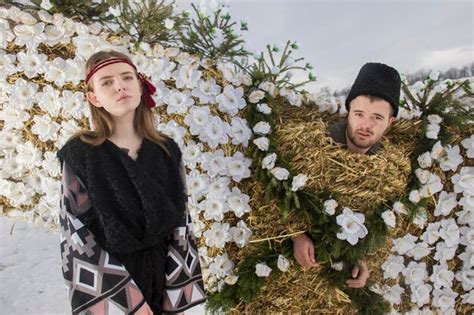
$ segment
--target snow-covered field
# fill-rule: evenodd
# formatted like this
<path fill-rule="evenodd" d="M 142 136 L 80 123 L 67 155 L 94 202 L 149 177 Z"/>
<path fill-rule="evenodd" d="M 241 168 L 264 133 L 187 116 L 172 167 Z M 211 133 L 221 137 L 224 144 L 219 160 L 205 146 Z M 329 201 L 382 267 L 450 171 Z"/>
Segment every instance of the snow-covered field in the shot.
<path fill-rule="evenodd" d="M 47 232 L 42 228 L 38 228 L 30 223 L 1 216 L 0 221 L 0 314 L 4 315 L 11 314 L 69 314 L 70 310 L 61 272 L 59 244 L 59 235 Z M 204 314 L 204 307 L 200 305 L 186 312 L 186 315 L 192 315 Z"/>

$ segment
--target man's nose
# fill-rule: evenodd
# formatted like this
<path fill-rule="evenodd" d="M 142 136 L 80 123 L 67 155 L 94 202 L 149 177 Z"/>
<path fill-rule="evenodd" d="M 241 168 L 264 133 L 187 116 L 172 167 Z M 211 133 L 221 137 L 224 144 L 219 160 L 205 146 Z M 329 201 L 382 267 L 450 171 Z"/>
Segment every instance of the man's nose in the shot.
<path fill-rule="evenodd" d="M 373 121 L 369 118 L 364 118 L 362 122 L 362 125 L 363 129 L 368 130 L 372 130 L 373 126 Z"/>

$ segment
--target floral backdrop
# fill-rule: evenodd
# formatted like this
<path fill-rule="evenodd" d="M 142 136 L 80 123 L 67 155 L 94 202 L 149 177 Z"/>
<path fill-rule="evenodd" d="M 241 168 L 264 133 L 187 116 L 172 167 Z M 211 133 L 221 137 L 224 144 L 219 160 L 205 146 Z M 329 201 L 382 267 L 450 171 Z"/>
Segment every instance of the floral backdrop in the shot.
<path fill-rule="evenodd" d="M 14 6 L 0 8 L 0 166 L 0 208 L 3 215 L 24 219 L 57 231 L 61 171 L 56 152 L 73 134 L 89 126 L 89 114 L 84 95 L 83 68 L 88 57 L 98 50 L 113 49 L 128 53 L 138 68 L 157 86 L 155 115 L 158 129 L 173 138 L 181 148 L 186 169 L 190 211 L 200 246 L 199 250 L 207 289 L 216 307 L 228 310 L 240 306 L 226 303 L 228 296 L 215 294 L 225 292 L 241 298 L 240 294 L 228 289 L 246 281 L 254 283 L 296 267 L 288 251 L 283 250 L 272 258 L 252 261 L 253 272 L 244 276 L 242 262 L 248 261 L 241 253 L 260 237 L 253 235 L 251 200 L 262 198 L 260 193 L 252 195 L 245 184 L 260 172 L 266 172 L 265 178 L 287 196 L 289 209 L 299 208 L 309 174 L 295 173 L 273 147 L 277 98 L 286 107 L 312 107 L 324 117 L 338 117 L 346 112 L 340 101 L 326 94 L 307 93 L 291 81 L 294 71 L 308 71 L 308 81 L 313 81 L 312 66 L 292 57 L 291 50 L 298 50 L 297 42 L 269 45 L 266 51 L 245 51 L 243 42 L 231 29 L 230 16 L 216 0 L 207 6 L 201 5 L 196 20 L 186 20 L 190 13 L 160 15 L 163 39 L 138 39 L 107 28 L 102 23 L 81 21 L 56 12 L 50 1 L 43 1 L 33 12 Z M 376 215 L 389 231 L 398 229 L 387 258 L 381 265 L 382 280 L 371 286 L 371 291 L 381 295 L 396 309 L 415 313 L 419 310 L 448 313 L 474 311 L 474 152 L 472 88 L 473 79 L 440 81 L 435 71 L 429 77 L 403 90 L 404 105 L 399 116 L 400 120 L 421 121 L 423 125 L 411 183 L 406 190 L 407 194 Z M 370 236 L 371 231 L 365 215 L 348 204 L 340 204 L 329 195 L 319 197 L 321 212 L 340 229 L 332 236 L 350 248 Z M 206 15 L 216 17 L 217 25 L 210 25 L 211 32 L 198 32 L 206 23 Z M 253 63 L 244 64 L 233 61 L 245 52 L 253 57 Z M 452 97 L 461 101 L 440 109 L 436 97 L 444 101 Z M 120 6 L 113 6 L 106 13 L 113 19 L 120 17 Z M 414 228 L 400 233 L 400 222 L 409 221 Z M 463 128 L 455 128 L 459 113 L 464 114 Z M 342 269 L 342 263 L 333 262 L 333 269 Z M 185 30 L 181 37 L 175 34 L 181 28 Z M 242 22 L 239 29 L 246 30 L 248 25 Z M 182 45 L 168 44 L 174 40 Z"/>

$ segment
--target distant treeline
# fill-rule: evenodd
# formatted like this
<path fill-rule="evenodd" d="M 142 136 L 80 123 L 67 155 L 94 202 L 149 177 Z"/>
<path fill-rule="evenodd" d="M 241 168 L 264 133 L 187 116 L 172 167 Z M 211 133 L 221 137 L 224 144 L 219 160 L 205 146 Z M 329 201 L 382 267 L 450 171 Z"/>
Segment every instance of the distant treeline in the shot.
<path fill-rule="evenodd" d="M 469 65 L 467 65 L 461 68 L 451 68 L 446 71 L 440 73 L 439 77 L 442 81 L 442 79 L 455 79 L 474 76 L 474 62 Z M 406 75 L 406 77 L 410 85 L 416 83 L 417 81 L 424 80 L 429 76 L 431 70 L 422 69 L 412 74 Z M 344 96 L 348 95 L 350 90 L 350 86 L 346 87 L 346 88 L 334 91 L 332 94 L 335 97 Z M 323 88 L 323 90 L 327 91 L 327 88 Z"/>

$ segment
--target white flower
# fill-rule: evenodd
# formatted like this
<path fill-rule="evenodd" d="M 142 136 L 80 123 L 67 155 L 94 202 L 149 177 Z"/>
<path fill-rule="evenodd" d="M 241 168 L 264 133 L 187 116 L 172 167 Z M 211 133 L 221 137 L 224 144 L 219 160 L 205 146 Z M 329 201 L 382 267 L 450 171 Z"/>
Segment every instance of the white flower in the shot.
<path fill-rule="evenodd" d="M 180 147 L 184 145 L 184 141 L 183 140 L 184 136 L 186 133 L 186 129 L 180 125 L 174 120 L 170 120 L 168 123 L 164 124 L 159 124 L 158 129 L 160 131 L 172 138 Z"/>
<path fill-rule="evenodd" d="M 337 271 L 341 271 L 343 269 L 344 265 L 345 264 L 341 261 L 339 262 L 337 262 L 331 263 L 331 268 Z"/>
<path fill-rule="evenodd" d="M 230 125 L 227 123 L 222 121 L 220 117 L 216 116 L 212 116 L 199 135 L 199 139 L 203 142 L 206 142 L 210 148 L 214 149 L 220 144 L 228 144 L 228 133 L 230 129 Z"/>
<path fill-rule="evenodd" d="M 176 86 L 178 89 L 187 88 L 192 89 L 196 87 L 202 75 L 202 72 L 195 69 L 194 65 L 190 64 L 188 65 L 179 65 L 178 69 L 173 72 L 172 75 L 176 81 Z"/>
<path fill-rule="evenodd" d="M 420 307 L 424 305 L 429 303 L 430 299 L 430 293 L 432 290 L 432 286 L 428 284 L 424 284 L 420 283 L 422 284 L 414 284 L 410 285 L 411 292 L 411 302 L 416 303 L 418 307 Z"/>
<path fill-rule="evenodd" d="M 0 79 L 5 80 L 5 78 L 9 75 L 14 73 L 17 71 L 16 68 L 15 64 L 16 60 L 16 55 L 9 54 L 3 53 L 5 52 L 0 51 L 0 66 L 2 70 L 0 73 Z M 1 38 L 2 34 L 1 23 L 0 25 L 0 49 L 1 47 Z"/>
<path fill-rule="evenodd" d="M 221 87 L 217 85 L 215 79 L 212 79 L 208 80 L 201 80 L 198 82 L 198 86 L 192 91 L 192 95 L 199 98 L 199 103 L 202 104 L 215 103 L 216 99 L 216 97 L 221 91 Z"/>
<path fill-rule="evenodd" d="M 235 88 L 231 85 L 227 85 L 224 89 L 222 93 L 215 98 L 219 105 L 218 106 L 219 110 L 232 116 L 237 115 L 238 111 L 246 106 L 246 103 L 243 97 L 243 90 L 241 87 Z"/>
<path fill-rule="evenodd" d="M 270 171 L 276 179 L 281 180 L 279 181 L 287 180 L 289 176 L 289 172 L 287 169 L 280 167 L 274 167 L 274 168 L 270 170 Z"/>
<path fill-rule="evenodd" d="M 385 210 L 381 215 L 381 216 L 383 220 L 386 225 L 392 228 L 395 228 L 396 224 L 396 218 L 394 212 L 390 210 Z"/>
<path fill-rule="evenodd" d="M 188 108 L 192 106 L 194 102 L 193 98 L 191 97 L 191 93 L 188 91 L 181 92 L 177 90 L 174 90 L 166 97 L 165 102 L 168 105 L 167 110 L 167 114 L 171 114 L 175 113 L 184 114 L 187 112 Z"/>
<path fill-rule="evenodd" d="M 418 203 L 421 199 L 420 192 L 417 190 L 414 190 L 410 191 L 408 199 L 413 203 Z"/>
<path fill-rule="evenodd" d="M 267 81 L 265 81 L 259 84 L 258 88 L 266 92 L 273 97 L 277 96 L 276 95 L 277 90 L 275 84 L 272 84 L 274 83 Z"/>
<path fill-rule="evenodd" d="M 268 267 L 266 263 L 259 263 L 255 265 L 256 270 L 255 272 L 258 277 L 268 277 L 270 274 L 272 270 L 270 267 Z"/>
<path fill-rule="evenodd" d="M 325 201 L 323 207 L 324 205 L 324 210 L 327 214 L 332 215 L 336 214 L 335 213 L 335 209 L 337 208 L 338 204 L 336 200 L 332 199 L 329 199 Z"/>
<path fill-rule="evenodd" d="M 240 152 L 236 152 L 233 156 L 227 163 L 227 168 L 229 176 L 231 176 L 234 181 L 239 182 L 245 178 L 249 178 L 251 174 L 250 170 L 250 166 L 252 163 L 252 159 L 247 158 Z"/>
<path fill-rule="evenodd" d="M 446 172 L 447 171 L 451 170 L 452 171 L 456 171 L 457 167 L 463 162 L 463 159 L 459 152 L 460 152 L 460 149 L 458 145 L 457 145 L 453 147 L 449 145 L 445 148 L 445 155 L 439 158 L 438 161 L 441 169 Z"/>
<path fill-rule="evenodd" d="M 199 205 L 202 210 L 204 210 L 204 218 L 207 220 L 222 221 L 224 217 L 224 213 L 228 212 L 228 208 L 226 204 L 223 199 L 216 196 L 214 197 L 208 195 L 207 198 L 200 202 Z"/>
<path fill-rule="evenodd" d="M 184 163 L 188 168 L 193 169 L 196 167 L 197 163 L 201 163 L 203 158 L 203 154 L 202 152 L 203 148 L 203 144 L 201 143 L 195 143 L 194 141 L 190 140 L 187 144 L 182 151 L 182 158 Z"/>
<path fill-rule="evenodd" d="M 459 244 L 460 236 L 460 231 L 458 226 L 453 218 L 448 219 L 440 221 L 441 226 L 440 229 L 439 233 L 441 238 L 445 240 L 446 246 L 451 247 L 456 245 Z"/>
<path fill-rule="evenodd" d="M 39 107 L 53 117 L 58 116 L 61 109 L 61 99 L 59 95 L 59 91 L 55 89 L 52 86 L 48 85 L 44 87 L 42 92 L 37 93 L 37 98 Z"/>
<path fill-rule="evenodd" d="M 248 244 L 249 242 L 250 237 L 252 236 L 252 232 L 247 226 L 243 220 L 240 220 L 237 224 L 237 226 L 230 229 L 230 231 L 233 240 L 237 246 L 237 247 L 242 248 Z"/>
<path fill-rule="evenodd" d="M 44 30 L 45 24 L 41 22 L 34 25 L 25 25 L 19 24 L 14 27 L 14 32 L 16 36 L 15 40 L 15 44 L 19 46 L 26 45 L 28 51 L 35 51 L 40 43 L 44 41 L 45 37 L 43 32 Z"/>
<path fill-rule="evenodd" d="M 415 242 L 418 238 L 408 233 L 401 238 L 395 239 L 392 241 L 393 245 L 391 249 L 392 252 L 396 252 L 400 255 L 404 255 L 405 254 L 415 246 Z"/>
<path fill-rule="evenodd" d="M 209 271 L 221 279 L 224 278 L 231 273 L 232 269 L 234 268 L 234 264 L 228 257 L 227 253 L 225 253 L 221 255 L 218 255 L 214 258 L 212 263 L 209 266 Z"/>
<path fill-rule="evenodd" d="M 433 258 L 441 263 L 446 263 L 446 261 L 453 259 L 455 255 L 456 249 L 457 251 L 458 246 L 457 244 L 451 247 L 446 246 L 446 242 L 438 242 L 436 245 L 436 252 Z"/>
<path fill-rule="evenodd" d="M 60 104 L 62 104 L 61 113 L 64 117 L 71 117 L 78 120 L 82 119 L 85 115 L 85 111 L 87 107 L 85 98 L 84 93 L 78 91 L 74 92 L 67 90 L 63 90 L 62 95 L 59 101 Z"/>
<path fill-rule="evenodd" d="M 454 192 L 458 193 L 462 193 L 465 195 L 474 195 L 474 167 L 462 167 L 459 173 L 459 174 L 452 175 L 451 180 L 454 185 Z"/>
<path fill-rule="evenodd" d="M 231 240 L 231 236 L 229 232 L 229 223 L 214 222 L 209 230 L 205 231 L 203 234 L 205 241 L 206 245 L 210 247 L 214 246 L 218 248 L 223 248 L 225 245 L 225 243 Z"/>
<path fill-rule="evenodd" d="M 293 177 L 291 190 L 294 191 L 296 191 L 300 189 L 306 185 L 306 182 L 308 178 L 306 175 L 302 174 L 298 174 L 298 175 Z"/>
<path fill-rule="evenodd" d="M 273 66 L 270 70 L 270 72 L 274 75 L 278 75 L 280 72 L 280 68 L 276 66 Z"/>
<path fill-rule="evenodd" d="M 422 186 L 419 190 L 420 194 L 420 196 L 424 198 L 429 197 L 442 190 L 443 188 L 443 184 L 439 176 L 435 174 L 431 173 L 430 173 L 428 178 L 428 182 Z"/>
<path fill-rule="evenodd" d="M 197 170 L 193 170 L 187 175 L 186 180 L 186 182 L 188 194 L 195 197 L 195 198 L 199 198 L 206 194 L 208 190 L 209 182 L 209 176 L 206 174 L 202 174 Z"/>
<path fill-rule="evenodd" d="M 408 214 L 408 213 L 403 203 L 399 201 L 395 201 L 397 202 L 394 202 L 393 207 L 392 205 L 393 211 L 394 211 L 399 214 Z"/>
<path fill-rule="evenodd" d="M 56 143 L 56 147 L 59 148 L 63 146 L 74 134 L 78 133 L 81 129 L 75 120 L 68 120 L 66 121 L 62 121 L 61 123 L 61 127 L 60 134 Z"/>
<path fill-rule="evenodd" d="M 461 145 L 466 149 L 466 154 L 468 158 L 474 158 L 474 135 L 469 136 L 471 137 L 464 139 L 465 140 L 461 141 Z"/>
<path fill-rule="evenodd" d="M 56 57 L 52 62 L 48 62 L 46 65 L 45 78 L 47 81 L 54 82 L 57 86 L 62 87 L 66 81 L 68 77 L 67 73 L 66 72 L 67 67 L 66 62 L 65 60 L 59 57 Z"/>
<path fill-rule="evenodd" d="M 238 280 L 239 276 L 231 275 L 227 275 L 229 276 L 226 276 L 224 280 L 226 284 L 231 285 L 235 285 Z"/>
<path fill-rule="evenodd" d="M 467 291 L 472 290 L 474 287 L 474 271 L 473 267 L 468 269 L 463 269 L 457 272 L 456 273 L 456 281 L 457 279 L 461 283 L 464 290 Z"/>
<path fill-rule="evenodd" d="M 278 269 L 283 272 L 287 272 L 290 264 L 288 260 L 285 256 L 281 255 L 280 254 L 278 258 L 277 265 Z"/>
<path fill-rule="evenodd" d="M 439 265 L 434 265 L 433 268 L 432 274 L 430 278 L 430 279 L 433 283 L 435 289 L 438 290 L 443 287 L 450 288 L 451 288 L 454 277 L 454 273 L 452 271 L 448 270 L 448 266 L 446 264 L 443 264 Z"/>
<path fill-rule="evenodd" d="M 299 107 L 302 105 L 302 95 L 299 93 L 293 90 L 292 90 L 288 93 L 287 98 L 290 104 L 294 106 Z"/>
<path fill-rule="evenodd" d="M 407 256 L 415 258 L 413 259 L 415 260 L 419 260 L 424 257 L 428 256 L 433 248 L 428 246 L 427 244 L 423 242 L 419 242 L 411 249 L 406 253 L 408 255 Z"/>
<path fill-rule="evenodd" d="M 437 141 L 433 146 L 431 151 L 431 155 L 432 159 L 437 160 L 445 153 L 445 151 L 440 141 Z"/>
<path fill-rule="evenodd" d="M 228 175 L 226 164 L 226 158 L 222 149 L 219 149 L 213 152 L 208 152 L 204 153 L 203 158 L 202 169 L 208 173 L 210 177 L 214 177 L 218 175 Z"/>
<path fill-rule="evenodd" d="M 419 165 L 422 169 L 431 167 L 432 163 L 431 153 L 428 151 L 418 156 L 417 160 Z"/>
<path fill-rule="evenodd" d="M 249 101 L 252 103 L 257 103 L 264 98 L 265 94 L 266 93 L 260 90 L 256 90 L 252 92 L 251 93 L 249 96 Z"/>
<path fill-rule="evenodd" d="M 428 120 L 430 124 L 437 124 L 439 125 L 443 120 L 439 115 L 433 114 L 427 116 L 427 120 Z"/>
<path fill-rule="evenodd" d="M 58 136 L 58 132 L 60 128 L 60 125 L 54 121 L 52 121 L 48 115 L 44 115 L 40 116 L 36 114 L 33 119 L 34 123 L 33 127 L 31 129 L 32 132 L 36 134 L 41 141 L 45 142 L 49 140 L 55 141 Z"/>
<path fill-rule="evenodd" d="M 232 117 L 230 129 L 230 136 L 232 139 L 232 144 L 237 145 L 242 143 L 244 147 L 248 147 L 248 142 L 252 134 L 252 130 L 248 127 L 247 120 L 237 117 Z"/>
<path fill-rule="evenodd" d="M 245 213 L 249 213 L 251 210 L 249 203 L 250 197 L 246 194 L 241 193 L 240 189 L 236 188 L 238 187 L 234 187 L 233 186 L 232 191 L 227 200 L 227 201 L 230 211 L 233 211 L 236 217 L 241 218 Z"/>
<path fill-rule="evenodd" d="M 397 284 L 393 286 L 389 286 L 385 285 L 383 288 L 383 297 L 391 304 L 395 304 L 397 305 L 401 303 L 401 295 L 404 291 L 404 288 L 400 287 L 401 286 Z"/>
<path fill-rule="evenodd" d="M 429 78 L 434 81 L 438 80 L 439 76 L 440 73 L 438 71 L 434 70 L 432 70 L 429 74 Z M 430 116 L 432 116 L 431 114 Z"/>
<path fill-rule="evenodd" d="M 415 217 L 414 217 L 412 222 L 416 225 L 421 228 L 423 228 L 427 222 L 427 212 L 423 209 L 421 210 L 416 215 Z"/>
<path fill-rule="evenodd" d="M 31 52 L 18 52 L 17 56 L 19 63 L 16 71 L 23 71 L 27 77 L 31 79 L 35 77 L 39 74 L 43 74 L 45 71 L 45 67 L 47 60 L 47 56 L 43 54 L 39 54 Z"/>
<path fill-rule="evenodd" d="M 461 211 L 455 213 L 458 218 L 457 219 L 457 223 L 460 224 L 467 224 L 471 226 L 474 226 L 474 211 L 465 209 Z"/>
<path fill-rule="evenodd" d="M 415 170 L 415 174 L 417 178 L 420 182 L 422 184 L 427 184 L 430 178 L 433 174 L 426 170 L 420 169 L 419 168 Z"/>
<path fill-rule="evenodd" d="M 446 312 L 449 308 L 454 308 L 456 300 L 455 300 L 458 295 L 459 294 L 455 292 L 450 288 L 445 287 L 443 290 L 434 290 L 433 295 L 433 306 L 440 308 L 441 312 Z"/>
<path fill-rule="evenodd" d="M 265 169 L 270 170 L 273 168 L 274 168 L 277 157 L 278 156 L 274 153 L 272 153 L 268 155 L 262 160 L 262 169 Z"/>
<path fill-rule="evenodd" d="M 402 274 L 404 275 L 405 279 L 405 283 L 410 284 L 422 284 L 427 277 L 428 275 L 426 268 L 426 263 L 424 262 L 416 263 L 418 262 L 411 261 L 403 271 L 402 269 Z"/>
<path fill-rule="evenodd" d="M 184 119 L 184 123 L 188 125 L 191 135 L 199 135 L 202 131 L 207 124 L 208 126 L 208 122 L 211 117 L 210 109 L 206 106 L 200 107 L 194 106 L 190 108 L 189 112 Z"/>
<path fill-rule="evenodd" d="M 441 225 L 438 221 L 434 223 L 429 223 L 428 226 L 425 231 L 421 236 L 420 239 L 427 243 L 428 244 L 433 244 L 438 240 L 440 236 L 439 233 L 439 229 Z"/>
<path fill-rule="evenodd" d="M 31 142 L 29 141 L 20 145 L 16 148 L 18 153 L 16 157 L 17 163 L 25 166 L 31 170 L 41 165 L 42 156 L 41 155 L 41 151 Z"/>
<path fill-rule="evenodd" d="M 262 113 L 267 115 L 271 113 L 271 109 L 266 103 L 262 103 L 257 105 L 257 110 Z"/>
<path fill-rule="evenodd" d="M 254 126 L 253 131 L 258 134 L 263 135 L 264 135 L 268 134 L 271 130 L 271 128 L 268 122 L 260 121 L 262 122 L 259 122 Z"/>
<path fill-rule="evenodd" d="M 175 63 L 170 61 L 169 58 L 165 57 L 160 57 L 162 58 L 153 58 L 147 68 L 146 71 L 153 79 L 154 76 L 154 78 L 162 80 L 168 80 L 170 79 L 172 75 L 172 71 L 176 68 L 176 64 Z"/>
<path fill-rule="evenodd" d="M 350 208 L 344 208 L 341 214 L 336 217 L 337 223 L 342 228 L 342 232 L 337 233 L 337 238 L 343 240 L 347 240 L 351 245 L 355 245 L 358 241 L 360 239 L 364 238 L 368 233 L 368 229 L 364 226 L 365 216 L 360 213 L 354 213 Z"/>
<path fill-rule="evenodd" d="M 474 252 L 474 229 L 473 229 L 470 227 L 464 226 L 460 228 L 461 237 L 460 240 L 460 244 L 466 246 L 466 252 L 469 250 L 473 250 Z"/>
<path fill-rule="evenodd" d="M 439 196 L 438 199 L 438 203 L 435 208 L 434 215 L 437 216 L 441 215 L 446 216 L 450 214 L 453 208 L 454 209 L 457 205 L 456 194 L 454 193 L 448 193 L 444 191 L 442 191 Z"/>
<path fill-rule="evenodd" d="M 230 193 L 229 185 L 230 183 L 230 178 L 226 176 L 221 176 L 213 179 L 208 187 L 208 193 L 210 197 L 215 196 L 217 197 L 215 198 L 226 198 Z"/>
<path fill-rule="evenodd" d="M 12 105 L 8 105 L 1 111 L 0 112 L 0 120 L 3 120 L 4 122 L 3 130 L 17 129 L 19 130 L 23 129 L 24 122 L 28 120 L 31 116 L 26 112 L 18 108 L 13 107 Z"/>
<path fill-rule="evenodd" d="M 404 264 L 404 260 L 402 256 L 399 256 L 389 255 L 388 259 L 383 263 L 381 267 L 384 272 L 383 275 L 384 279 L 395 279 L 397 278 L 399 273 L 405 268 Z"/>
<path fill-rule="evenodd" d="M 174 26 L 175 22 L 172 20 L 168 18 L 164 20 L 164 25 L 166 29 L 171 30 Z"/>
<path fill-rule="evenodd" d="M 469 304 L 474 305 L 474 290 L 470 290 L 469 292 L 463 295 L 462 296 L 462 304 Z"/>
<path fill-rule="evenodd" d="M 42 163 L 42 167 L 47 171 L 50 176 L 55 176 L 53 177 L 59 176 L 60 172 L 60 166 L 55 154 L 51 152 L 46 152 L 45 154 L 45 158 Z"/>
<path fill-rule="evenodd" d="M 260 137 L 258 138 L 253 140 L 253 143 L 257 146 L 259 150 L 263 151 L 267 151 L 269 146 L 269 139 L 266 137 Z"/>

